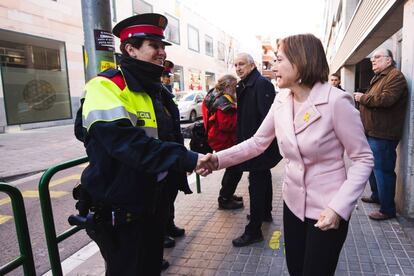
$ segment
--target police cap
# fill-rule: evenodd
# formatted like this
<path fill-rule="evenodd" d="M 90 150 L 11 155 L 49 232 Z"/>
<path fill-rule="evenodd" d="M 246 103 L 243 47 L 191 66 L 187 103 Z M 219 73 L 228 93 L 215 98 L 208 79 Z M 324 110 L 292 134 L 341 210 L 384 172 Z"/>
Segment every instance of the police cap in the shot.
<path fill-rule="evenodd" d="M 132 37 L 161 41 L 167 45 L 171 45 L 171 43 L 165 41 L 164 31 L 168 23 L 168 21 L 166 17 L 160 14 L 152 13 L 146 13 L 132 16 L 123 20 L 117 24 L 115 26 L 112 31 L 114 35 L 120 38 L 121 42 L 125 41 L 127 38 Z"/>
<path fill-rule="evenodd" d="M 172 76 L 172 71 L 174 67 L 174 63 L 173 62 L 169 60 L 165 60 L 163 66 L 164 66 L 164 70 L 162 74 L 162 76 Z"/>

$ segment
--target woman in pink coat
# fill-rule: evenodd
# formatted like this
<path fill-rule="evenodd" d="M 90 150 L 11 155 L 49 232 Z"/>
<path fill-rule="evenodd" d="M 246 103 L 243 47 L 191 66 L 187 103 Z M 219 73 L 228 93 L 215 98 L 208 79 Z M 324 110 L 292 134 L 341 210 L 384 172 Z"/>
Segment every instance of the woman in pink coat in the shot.
<path fill-rule="evenodd" d="M 359 197 L 363 191 L 373 166 L 373 156 L 366 139 L 358 111 L 354 108 L 352 97 L 327 83 L 329 71 L 323 47 L 319 39 L 309 33 L 287 37 L 279 43 L 276 63 L 273 69 L 278 80 L 279 88 L 286 88 L 278 94 L 267 116 L 254 136 L 242 143 L 204 158 L 204 163 L 198 172 L 204 175 L 209 173 L 212 169 L 222 169 L 255 157 L 264 151 L 276 136 L 281 153 L 285 161 L 285 176 L 283 181 L 284 219 L 284 234 L 287 264 L 290 275 L 334 275 L 341 249 L 346 238 L 351 213 Z M 346 170 L 343 156 L 345 151 L 352 162 L 351 166 Z"/>

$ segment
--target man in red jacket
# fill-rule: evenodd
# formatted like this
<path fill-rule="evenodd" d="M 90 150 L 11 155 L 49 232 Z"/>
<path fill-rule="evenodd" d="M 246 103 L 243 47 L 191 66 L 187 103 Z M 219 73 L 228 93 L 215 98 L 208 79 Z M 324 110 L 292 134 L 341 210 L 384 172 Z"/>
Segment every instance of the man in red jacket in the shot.
<path fill-rule="evenodd" d="M 235 97 L 235 90 L 237 83 L 237 79 L 232 75 L 223 75 L 218 81 L 213 91 L 211 91 L 204 101 L 202 106 L 204 126 L 207 131 L 209 145 L 216 152 L 223 150 L 237 144 L 237 136 L 236 132 L 237 122 L 237 107 Z M 218 204 L 220 209 L 238 209 L 243 207 L 243 201 L 242 197 L 234 195 L 237 185 L 241 178 L 243 172 L 237 166 L 226 169 L 222 179 L 222 185 L 218 199 Z"/>

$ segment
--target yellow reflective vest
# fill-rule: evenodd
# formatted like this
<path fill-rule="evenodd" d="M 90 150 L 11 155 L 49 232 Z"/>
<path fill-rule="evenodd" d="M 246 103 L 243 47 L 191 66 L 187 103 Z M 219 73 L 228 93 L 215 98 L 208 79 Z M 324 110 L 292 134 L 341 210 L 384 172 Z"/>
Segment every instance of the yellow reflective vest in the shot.
<path fill-rule="evenodd" d="M 105 77 L 97 76 L 89 81 L 86 85 L 85 90 L 85 100 L 83 105 L 82 118 L 83 126 L 88 132 L 92 125 L 96 122 L 102 121 L 109 122 L 121 119 L 126 119 L 130 120 L 131 124 L 144 130 L 149 137 L 158 138 L 157 124 L 156 117 L 151 97 L 146 93 L 142 91 L 131 91 L 126 85 L 123 90 L 115 83 L 111 80 Z"/>

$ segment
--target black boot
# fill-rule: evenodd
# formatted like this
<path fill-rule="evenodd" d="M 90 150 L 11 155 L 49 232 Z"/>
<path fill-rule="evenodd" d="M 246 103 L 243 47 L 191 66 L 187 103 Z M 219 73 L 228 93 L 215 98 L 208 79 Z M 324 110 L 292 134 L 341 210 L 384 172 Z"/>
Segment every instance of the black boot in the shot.
<path fill-rule="evenodd" d="M 219 209 L 224 209 L 231 210 L 243 208 L 243 206 L 244 206 L 242 201 L 237 201 L 232 198 L 228 199 L 223 197 L 219 197 L 218 200 Z"/>
<path fill-rule="evenodd" d="M 172 226 L 168 228 L 167 233 L 170 236 L 175 238 L 176 237 L 180 237 L 184 235 L 185 233 L 185 229 L 177 227 L 174 223 Z"/>
<path fill-rule="evenodd" d="M 242 202 L 243 201 L 243 197 L 241 196 L 233 195 L 232 198 L 234 201 L 238 201 Z"/>
<path fill-rule="evenodd" d="M 161 266 L 161 270 L 166 270 L 169 266 L 169 262 L 167 260 L 163 259 L 162 262 Z"/>
<path fill-rule="evenodd" d="M 164 248 L 171 248 L 175 246 L 175 241 L 172 237 L 168 236 L 165 236 L 164 239 L 164 245 L 163 243 Z"/>
<path fill-rule="evenodd" d="M 260 233 L 256 235 L 253 235 L 244 233 L 239 237 L 237 238 L 232 241 L 234 247 L 243 247 L 254 243 L 263 241 L 263 238 L 262 233 Z"/>

